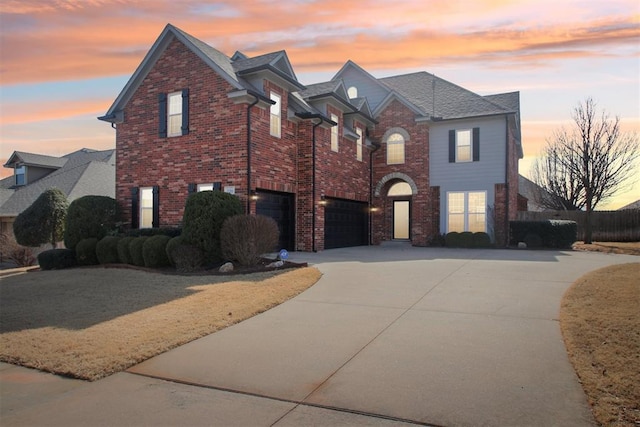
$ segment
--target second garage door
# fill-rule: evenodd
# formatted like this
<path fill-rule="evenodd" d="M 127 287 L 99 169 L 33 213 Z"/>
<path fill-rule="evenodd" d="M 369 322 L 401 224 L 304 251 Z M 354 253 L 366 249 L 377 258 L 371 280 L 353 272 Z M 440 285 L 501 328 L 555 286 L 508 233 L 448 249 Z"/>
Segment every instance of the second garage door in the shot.
<path fill-rule="evenodd" d="M 366 202 L 361 202 L 339 199 L 327 199 L 327 203 L 325 207 L 325 249 L 365 245 L 368 243 L 368 206 Z"/>

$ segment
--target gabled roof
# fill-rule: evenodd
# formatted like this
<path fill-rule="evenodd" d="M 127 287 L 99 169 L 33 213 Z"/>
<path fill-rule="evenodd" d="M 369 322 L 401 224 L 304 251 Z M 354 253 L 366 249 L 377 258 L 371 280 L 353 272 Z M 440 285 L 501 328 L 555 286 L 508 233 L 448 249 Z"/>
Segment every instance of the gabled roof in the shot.
<path fill-rule="evenodd" d="M 14 152 L 3 166 L 12 169 L 16 163 L 32 166 L 55 169 L 62 167 L 66 163 L 67 159 L 44 155 L 17 151 Z"/>
<path fill-rule="evenodd" d="M 115 150 L 98 151 L 86 149 L 82 149 L 61 157 L 66 161 L 62 167 L 34 182 L 13 190 L 1 189 L 0 194 L 0 216 L 15 217 L 26 209 L 46 190 L 52 188 L 57 188 L 64 192 L 69 201 L 87 195 L 99 195 L 115 197 Z M 7 198 L 7 191 L 12 191 Z M 7 178 L 12 180 L 13 176 Z"/>
<path fill-rule="evenodd" d="M 409 74 L 383 78 L 379 81 L 401 95 L 420 110 L 424 116 L 444 120 L 514 113 L 517 111 L 499 105 L 484 97 L 445 80 L 425 72 L 418 72 Z"/>
<path fill-rule="evenodd" d="M 248 76 L 260 72 L 267 71 L 272 73 L 284 80 L 294 90 L 304 89 L 305 86 L 299 83 L 285 51 L 281 50 L 276 52 L 269 53 L 251 58 L 239 52 L 233 55 L 232 64 L 234 71 L 238 76 Z"/>
<path fill-rule="evenodd" d="M 347 111 L 357 111 L 356 107 L 350 102 L 342 80 L 334 80 L 326 82 L 309 85 L 305 89 L 298 92 L 300 96 L 309 101 L 322 99 L 323 98 L 333 98 L 343 105 Z"/>
<path fill-rule="evenodd" d="M 633 202 L 618 209 L 619 210 L 640 210 L 640 199 Z"/>
<path fill-rule="evenodd" d="M 350 68 L 352 68 L 359 72 L 363 76 L 364 76 L 369 80 L 382 89 L 388 91 L 389 89 L 379 81 L 379 80 L 357 64 L 351 60 L 348 60 L 341 68 L 331 80 L 337 80 L 342 79 L 342 75 Z"/>

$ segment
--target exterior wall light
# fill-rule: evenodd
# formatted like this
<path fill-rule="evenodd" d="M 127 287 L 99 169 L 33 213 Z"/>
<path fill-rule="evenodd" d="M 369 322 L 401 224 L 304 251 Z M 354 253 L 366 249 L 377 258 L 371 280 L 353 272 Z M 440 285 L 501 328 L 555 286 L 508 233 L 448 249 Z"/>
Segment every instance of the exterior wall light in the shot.
<path fill-rule="evenodd" d="M 319 204 L 323 206 L 325 206 L 327 204 L 327 200 L 326 200 L 324 195 L 321 195 Z"/>
<path fill-rule="evenodd" d="M 250 199 L 254 201 L 257 201 L 259 197 L 258 196 L 257 192 L 254 190 L 252 190 L 250 194 Z"/>

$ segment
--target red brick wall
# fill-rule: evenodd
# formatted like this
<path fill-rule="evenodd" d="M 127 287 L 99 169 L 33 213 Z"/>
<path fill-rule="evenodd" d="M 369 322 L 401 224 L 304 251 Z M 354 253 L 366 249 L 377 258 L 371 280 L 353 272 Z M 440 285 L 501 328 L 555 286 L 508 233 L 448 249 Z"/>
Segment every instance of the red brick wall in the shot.
<path fill-rule="evenodd" d="M 436 217 L 437 201 L 434 202 L 429 184 L 429 152 L 428 148 L 429 140 L 428 126 L 424 124 L 416 124 L 415 119 L 415 114 L 395 99 L 378 117 L 373 136 L 381 144 L 381 148 L 373 154 L 373 164 L 374 176 L 373 183 L 374 189 L 378 182 L 390 173 L 399 172 L 407 175 L 414 181 L 418 189 L 417 194 L 411 197 L 411 226 L 410 235 L 413 246 L 425 246 L 438 231 L 439 226 Z M 386 183 L 379 196 L 374 198 L 373 202 L 377 210 L 373 215 L 373 243 L 378 244 L 383 241 L 391 240 L 393 236 L 393 225 L 392 200 L 385 196 L 390 186 L 397 182 L 392 180 Z M 405 164 L 387 165 L 387 151 L 386 142 L 382 140 L 386 131 L 394 126 L 404 129 L 409 135 L 409 140 L 405 142 Z"/>
<path fill-rule="evenodd" d="M 126 106 L 124 113 L 124 122 L 117 125 L 116 140 L 117 157 L 116 170 L 116 197 L 122 206 L 126 218 L 131 218 L 131 187 L 159 185 L 160 213 L 160 226 L 179 225 L 182 219 L 189 183 L 202 183 L 221 182 L 223 186 L 232 185 L 236 187 L 236 194 L 243 198 L 246 193 L 246 106 L 233 104 L 226 95 L 234 88 L 179 42 L 174 40 L 158 60 Z M 184 136 L 162 138 L 158 136 L 159 120 L 158 94 L 178 91 L 184 88 L 190 89 L 190 133 Z"/>

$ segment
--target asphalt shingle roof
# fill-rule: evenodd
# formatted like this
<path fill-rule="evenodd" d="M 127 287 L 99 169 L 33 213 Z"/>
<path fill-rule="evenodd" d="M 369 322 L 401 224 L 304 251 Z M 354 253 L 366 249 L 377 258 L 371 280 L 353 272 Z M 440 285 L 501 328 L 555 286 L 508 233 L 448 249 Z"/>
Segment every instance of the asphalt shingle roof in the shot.
<path fill-rule="evenodd" d="M 10 166 L 16 162 L 20 162 L 29 165 L 53 168 L 57 168 L 61 167 L 65 164 L 67 160 L 63 158 L 56 157 L 45 155 L 23 152 L 19 151 L 15 151 L 5 164 L 5 166 Z"/>
<path fill-rule="evenodd" d="M 36 181 L 15 189 L 10 195 L 0 206 L 0 216 L 16 216 L 27 208 L 46 190 L 52 188 L 57 188 L 64 192 L 69 201 L 87 195 L 101 195 L 115 197 L 115 150 L 98 151 L 83 149 L 62 157 L 65 161 L 64 166 Z"/>

